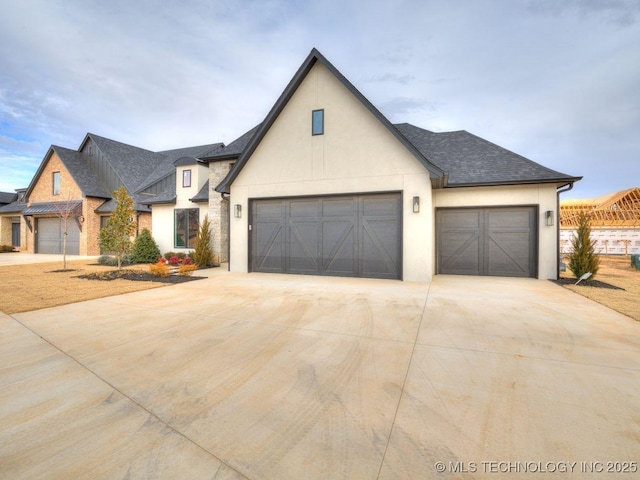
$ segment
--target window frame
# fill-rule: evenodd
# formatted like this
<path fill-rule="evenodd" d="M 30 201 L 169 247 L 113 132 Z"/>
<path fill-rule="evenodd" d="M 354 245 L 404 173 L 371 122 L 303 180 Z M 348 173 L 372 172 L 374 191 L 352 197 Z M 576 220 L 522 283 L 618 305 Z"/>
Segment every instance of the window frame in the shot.
<path fill-rule="evenodd" d="M 57 172 L 52 172 L 52 195 L 60 195 L 61 193 L 61 175 L 59 171 L 55 171 Z"/>
<path fill-rule="evenodd" d="M 324 135 L 324 109 L 317 109 L 312 111 L 312 119 L 311 126 L 312 136 Z M 316 115 L 320 115 L 317 118 Z"/>
<path fill-rule="evenodd" d="M 195 243 L 199 228 L 199 208 L 178 208 L 174 210 L 174 231 L 173 238 L 174 248 L 195 248 Z M 179 233 L 183 233 L 184 237 L 183 244 L 179 244 L 178 239 Z M 179 225 L 178 219 L 180 214 L 184 215 L 184 219 L 179 219 L 185 224 Z M 179 228 L 184 228 L 184 233 L 177 228 Z"/>
<path fill-rule="evenodd" d="M 184 169 L 182 173 L 182 187 L 185 188 L 190 188 L 192 185 L 192 173 L 191 169 Z"/>

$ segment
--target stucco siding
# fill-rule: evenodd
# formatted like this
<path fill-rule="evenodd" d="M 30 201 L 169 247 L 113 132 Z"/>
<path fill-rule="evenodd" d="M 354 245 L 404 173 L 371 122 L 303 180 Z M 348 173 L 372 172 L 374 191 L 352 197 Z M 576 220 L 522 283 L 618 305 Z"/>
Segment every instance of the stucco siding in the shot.
<path fill-rule="evenodd" d="M 500 206 L 534 205 L 538 207 L 538 279 L 555 279 L 557 275 L 557 259 L 558 255 L 557 234 L 557 200 L 556 187 L 553 183 L 548 185 L 532 185 L 487 187 L 457 188 L 434 190 L 434 208 L 447 207 Z M 553 211 L 554 219 L 554 226 L 545 226 L 545 211 Z"/>
<path fill-rule="evenodd" d="M 236 203 L 242 206 L 243 218 L 231 218 L 231 270 L 236 271 L 248 271 L 248 223 L 249 199 L 275 197 L 384 192 L 403 192 L 403 280 L 429 281 L 433 272 L 432 233 L 431 185 L 427 171 L 413 156 L 362 103 L 349 92 L 325 67 L 318 63 L 314 66 L 265 136 L 231 186 L 231 210 Z M 313 136 L 311 132 L 311 111 L 324 108 L 324 134 Z M 421 198 L 421 213 L 412 213 L 411 200 L 415 195 Z"/>

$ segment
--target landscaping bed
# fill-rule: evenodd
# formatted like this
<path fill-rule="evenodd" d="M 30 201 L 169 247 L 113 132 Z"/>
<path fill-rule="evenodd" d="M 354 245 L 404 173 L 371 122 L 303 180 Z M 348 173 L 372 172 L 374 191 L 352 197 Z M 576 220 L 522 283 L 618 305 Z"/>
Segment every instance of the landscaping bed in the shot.
<path fill-rule="evenodd" d="M 636 270 L 631 264 L 629 256 L 600 256 L 600 269 L 593 280 L 582 281 L 576 286 L 577 280 L 571 271 L 563 272 L 557 283 L 572 291 L 604 305 L 640 322 L 640 270 Z"/>
<path fill-rule="evenodd" d="M 113 270 L 96 272 L 80 275 L 77 278 L 102 281 L 111 281 L 119 279 L 135 281 L 144 281 L 174 284 L 203 279 L 207 277 L 179 275 L 175 274 L 164 277 L 155 276 L 149 272 L 135 269 L 124 269 L 122 270 Z"/>

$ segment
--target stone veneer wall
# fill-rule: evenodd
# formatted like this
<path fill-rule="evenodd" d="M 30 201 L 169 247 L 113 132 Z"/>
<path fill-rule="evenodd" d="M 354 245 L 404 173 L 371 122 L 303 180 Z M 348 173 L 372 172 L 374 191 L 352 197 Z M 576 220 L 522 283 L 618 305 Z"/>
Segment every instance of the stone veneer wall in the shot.
<path fill-rule="evenodd" d="M 215 187 L 226 177 L 234 161 L 230 160 L 225 161 L 211 162 L 209 167 L 210 171 L 209 176 L 209 203 L 208 214 L 212 229 L 212 246 L 214 255 L 218 256 L 220 263 L 228 262 L 229 236 L 229 201 L 222 198 L 221 194 L 215 191 Z"/>

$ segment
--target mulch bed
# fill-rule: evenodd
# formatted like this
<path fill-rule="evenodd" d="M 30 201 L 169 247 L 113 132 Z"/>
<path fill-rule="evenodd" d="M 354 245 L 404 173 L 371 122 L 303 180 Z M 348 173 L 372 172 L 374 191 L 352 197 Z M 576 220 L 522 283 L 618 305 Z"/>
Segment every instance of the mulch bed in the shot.
<path fill-rule="evenodd" d="M 586 281 L 582 280 L 577 286 L 584 286 L 616 290 L 621 290 L 626 291 L 625 289 L 608 283 L 596 280 Z M 578 279 L 575 278 L 559 278 L 561 279 L 551 281 L 559 285 L 575 285 Z"/>
<path fill-rule="evenodd" d="M 118 279 L 122 279 L 134 281 L 147 281 L 163 283 L 176 284 L 207 278 L 207 277 L 192 276 L 172 275 L 165 277 L 157 277 L 148 272 L 125 270 L 110 270 L 112 271 L 100 272 L 96 272 L 78 276 L 77 278 L 92 280 L 107 281 Z"/>

